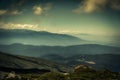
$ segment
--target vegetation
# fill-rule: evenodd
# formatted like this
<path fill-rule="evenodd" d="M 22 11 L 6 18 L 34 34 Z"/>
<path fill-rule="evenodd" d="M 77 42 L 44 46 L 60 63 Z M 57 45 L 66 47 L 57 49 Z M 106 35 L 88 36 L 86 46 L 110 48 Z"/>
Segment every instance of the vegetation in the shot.
<path fill-rule="evenodd" d="M 120 73 L 114 72 L 112 72 L 108 70 L 102 70 L 104 71 L 101 70 L 97 71 L 99 70 L 94 70 L 90 69 L 92 70 L 88 69 L 90 70 L 86 69 L 88 70 L 74 71 L 73 73 L 69 73 L 65 74 L 66 73 L 53 72 L 49 72 L 42 74 L 18 74 L 22 77 L 9 78 L 5 78 L 1 80 L 120 80 Z"/>

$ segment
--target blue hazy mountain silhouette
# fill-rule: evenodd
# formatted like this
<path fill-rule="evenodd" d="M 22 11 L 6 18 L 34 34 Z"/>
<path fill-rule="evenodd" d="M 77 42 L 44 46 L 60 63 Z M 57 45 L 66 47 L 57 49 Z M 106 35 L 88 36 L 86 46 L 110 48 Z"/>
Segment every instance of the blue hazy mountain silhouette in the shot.
<path fill-rule="evenodd" d="M 86 44 L 82 45 L 66 46 L 39 46 L 27 45 L 19 44 L 15 43 L 17 44 L 5 45 L 0 45 L 0 51 L 3 51 L 4 52 L 16 54 L 30 56 L 39 57 L 43 55 L 50 54 L 57 54 L 67 56 L 82 54 L 120 54 L 120 47 L 115 47 L 103 45 L 95 44 Z"/>
<path fill-rule="evenodd" d="M 9 29 L 0 29 L 0 44 L 7 44 L 20 43 L 24 44 L 39 45 L 52 45 L 50 46 L 56 45 L 60 45 L 64 46 L 69 45 L 73 45 L 80 44 L 86 42 L 86 41 L 76 37 L 70 35 L 62 34 L 52 33 L 44 31 L 34 31 L 30 30 L 18 29 L 9 30 L 11 29 L 7 30 Z"/>

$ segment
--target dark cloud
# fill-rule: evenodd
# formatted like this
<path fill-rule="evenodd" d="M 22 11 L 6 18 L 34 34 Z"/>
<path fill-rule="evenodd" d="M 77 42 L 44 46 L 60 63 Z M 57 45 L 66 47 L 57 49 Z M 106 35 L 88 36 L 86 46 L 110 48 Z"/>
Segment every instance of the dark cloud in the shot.
<path fill-rule="evenodd" d="M 111 8 L 115 10 L 120 10 L 120 0 L 113 0 L 109 3 L 111 4 Z"/>
<path fill-rule="evenodd" d="M 7 15 L 15 15 L 23 13 L 22 12 L 20 9 L 20 8 L 24 2 L 26 0 L 0 0 L 0 16 Z"/>

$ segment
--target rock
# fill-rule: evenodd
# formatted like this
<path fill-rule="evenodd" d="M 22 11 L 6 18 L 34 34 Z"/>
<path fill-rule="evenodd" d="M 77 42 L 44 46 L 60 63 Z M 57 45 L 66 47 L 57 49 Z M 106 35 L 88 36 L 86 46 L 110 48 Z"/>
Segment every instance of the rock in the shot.
<path fill-rule="evenodd" d="M 5 78 L 6 79 L 14 79 L 21 80 L 21 76 L 16 74 L 14 71 L 12 71 L 9 73 L 8 74 Z"/>
<path fill-rule="evenodd" d="M 15 72 L 13 71 L 11 72 L 10 72 L 6 78 L 15 78 L 16 76 Z"/>
<path fill-rule="evenodd" d="M 78 72 L 87 71 L 93 70 L 92 67 L 85 65 L 79 65 L 74 68 L 74 72 Z"/>
<path fill-rule="evenodd" d="M 64 76 L 66 76 L 70 75 L 70 73 L 63 73 Z"/>

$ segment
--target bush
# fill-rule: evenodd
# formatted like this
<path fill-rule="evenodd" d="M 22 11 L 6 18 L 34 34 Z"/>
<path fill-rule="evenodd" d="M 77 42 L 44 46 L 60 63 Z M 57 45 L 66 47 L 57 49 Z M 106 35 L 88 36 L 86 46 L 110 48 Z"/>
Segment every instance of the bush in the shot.
<path fill-rule="evenodd" d="M 46 73 L 42 75 L 41 75 L 39 79 L 42 80 L 67 80 L 67 76 L 66 78 L 63 74 L 55 72 L 48 72 L 50 73 Z"/>

